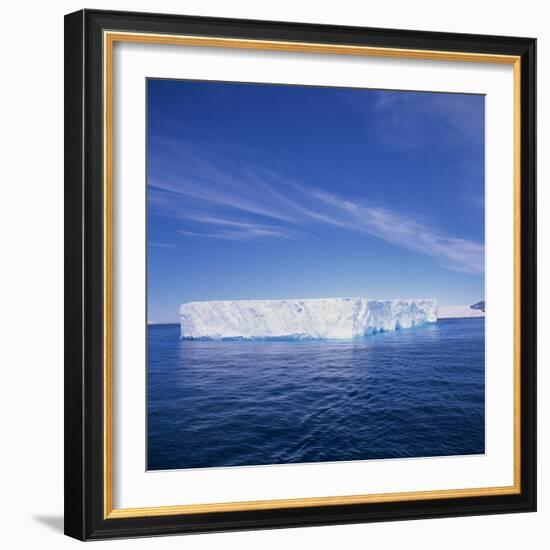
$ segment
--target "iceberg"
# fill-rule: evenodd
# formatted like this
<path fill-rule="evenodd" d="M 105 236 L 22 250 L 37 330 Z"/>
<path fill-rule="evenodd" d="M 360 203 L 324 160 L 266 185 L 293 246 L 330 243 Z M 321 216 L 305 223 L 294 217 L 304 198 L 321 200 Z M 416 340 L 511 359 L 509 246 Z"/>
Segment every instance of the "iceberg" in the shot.
<path fill-rule="evenodd" d="M 320 299 L 258 300 L 189 302 L 180 305 L 181 339 L 348 339 L 378 332 L 407 328 L 437 321 L 437 301 L 432 299 L 402 300 L 370 300 L 363 298 L 328 298 Z"/>

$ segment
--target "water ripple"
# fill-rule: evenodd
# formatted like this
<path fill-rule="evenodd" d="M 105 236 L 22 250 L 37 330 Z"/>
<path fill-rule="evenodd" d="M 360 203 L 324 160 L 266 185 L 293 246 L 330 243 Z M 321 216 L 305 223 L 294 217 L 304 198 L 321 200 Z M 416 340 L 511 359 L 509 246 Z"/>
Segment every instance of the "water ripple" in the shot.
<path fill-rule="evenodd" d="M 220 342 L 179 340 L 179 327 L 175 325 L 150 326 L 148 332 L 148 469 L 191 468 L 471 454 L 484 453 L 484 319 L 443 320 L 430 326 L 379 334 L 348 341 L 240 341 Z"/>

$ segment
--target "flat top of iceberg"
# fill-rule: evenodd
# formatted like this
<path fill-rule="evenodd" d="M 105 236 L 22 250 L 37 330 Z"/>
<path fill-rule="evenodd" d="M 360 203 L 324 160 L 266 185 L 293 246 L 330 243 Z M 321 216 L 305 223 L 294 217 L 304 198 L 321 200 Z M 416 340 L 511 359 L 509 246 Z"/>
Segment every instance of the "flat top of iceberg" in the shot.
<path fill-rule="evenodd" d="M 310 302 L 319 302 L 356 301 L 358 300 L 374 302 L 422 302 L 424 301 L 437 302 L 437 300 L 432 298 L 417 298 L 395 299 L 371 299 L 355 297 L 337 297 L 333 298 L 291 298 L 269 299 L 248 299 L 226 300 L 216 300 L 194 301 L 186 302 L 180 305 L 180 309 L 185 306 L 192 304 L 232 304 L 281 303 Z"/>

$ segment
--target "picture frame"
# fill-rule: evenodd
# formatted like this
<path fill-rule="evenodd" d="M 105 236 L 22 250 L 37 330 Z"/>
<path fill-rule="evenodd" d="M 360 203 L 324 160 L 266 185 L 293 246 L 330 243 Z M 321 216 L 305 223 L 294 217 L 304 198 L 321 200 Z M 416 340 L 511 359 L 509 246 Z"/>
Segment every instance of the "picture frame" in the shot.
<path fill-rule="evenodd" d="M 84 10 L 65 16 L 65 534 L 84 540 L 367 522 L 535 511 L 536 507 L 536 101 L 536 39 L 259 21 L 142 13 Z M 120 68 L 113 63 L 115 45 L 130 42 L 146 49 L 148 45 L 167 45 L 173 48 L 200 47 L 225 51 L 266 52 L 293 55 L 332 56 L 334 64 L 340 59 L 385 59 L 480 65 L 480 75 L 486 66 L 507 66 L 512 72 L 513 112 L 507 114 L 513 122 L 513 176 L 513 197 L 509 196 L 513 208 L 503 214 L 513 226 L 513 265 L 509 265 L 514 295 L 503 299 L 513 301 L 513 358 L 513 393 L 507 397 L 513 416 L 513 483 L 502 486 L 468 487 L 339 495 L 332 494 L 247 501 L 185 504 L 159 505 L 120 508 L 114 505 L 114 492 L 118 483 L 112 456 L 120 450 L 120 428 L 114 429 L 116 362 L 114 358 L 120 344 L 114 337 L 114 314 L 117 288 L 113 281 L 113 267 L 119 260 L 113 237 L 117 204 L 113 188 L 119 163 L 113 132 L 115 113 L 114 84 Z M 137 235 L 134 246 L 143 247 L 143 238 Z M 145 414 L 134 422 L 144 423 Z M 145 157 L 136 163 L 145 167 Z"/>

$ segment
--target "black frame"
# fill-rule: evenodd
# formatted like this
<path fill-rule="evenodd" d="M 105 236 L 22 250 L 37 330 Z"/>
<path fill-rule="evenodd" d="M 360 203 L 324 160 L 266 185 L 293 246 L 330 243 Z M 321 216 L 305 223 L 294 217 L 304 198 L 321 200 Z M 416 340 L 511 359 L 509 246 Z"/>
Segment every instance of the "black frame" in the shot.
<path fill-rule="evenodd" d="M 536 175 L 536 39 L 490 36 L 197 17 L 143 13 L 84 10 L 65 16 L 65 534 L 81 540 L 273 528 L 536 511 Z M 510 55 L 521 56 L 521 457 L 521 494 L 297 508 L 132 518 L 104 519 L 103 506 L 103 108 L 103 77 L 102 34 L 104 30 L 289 41 Z"/>

